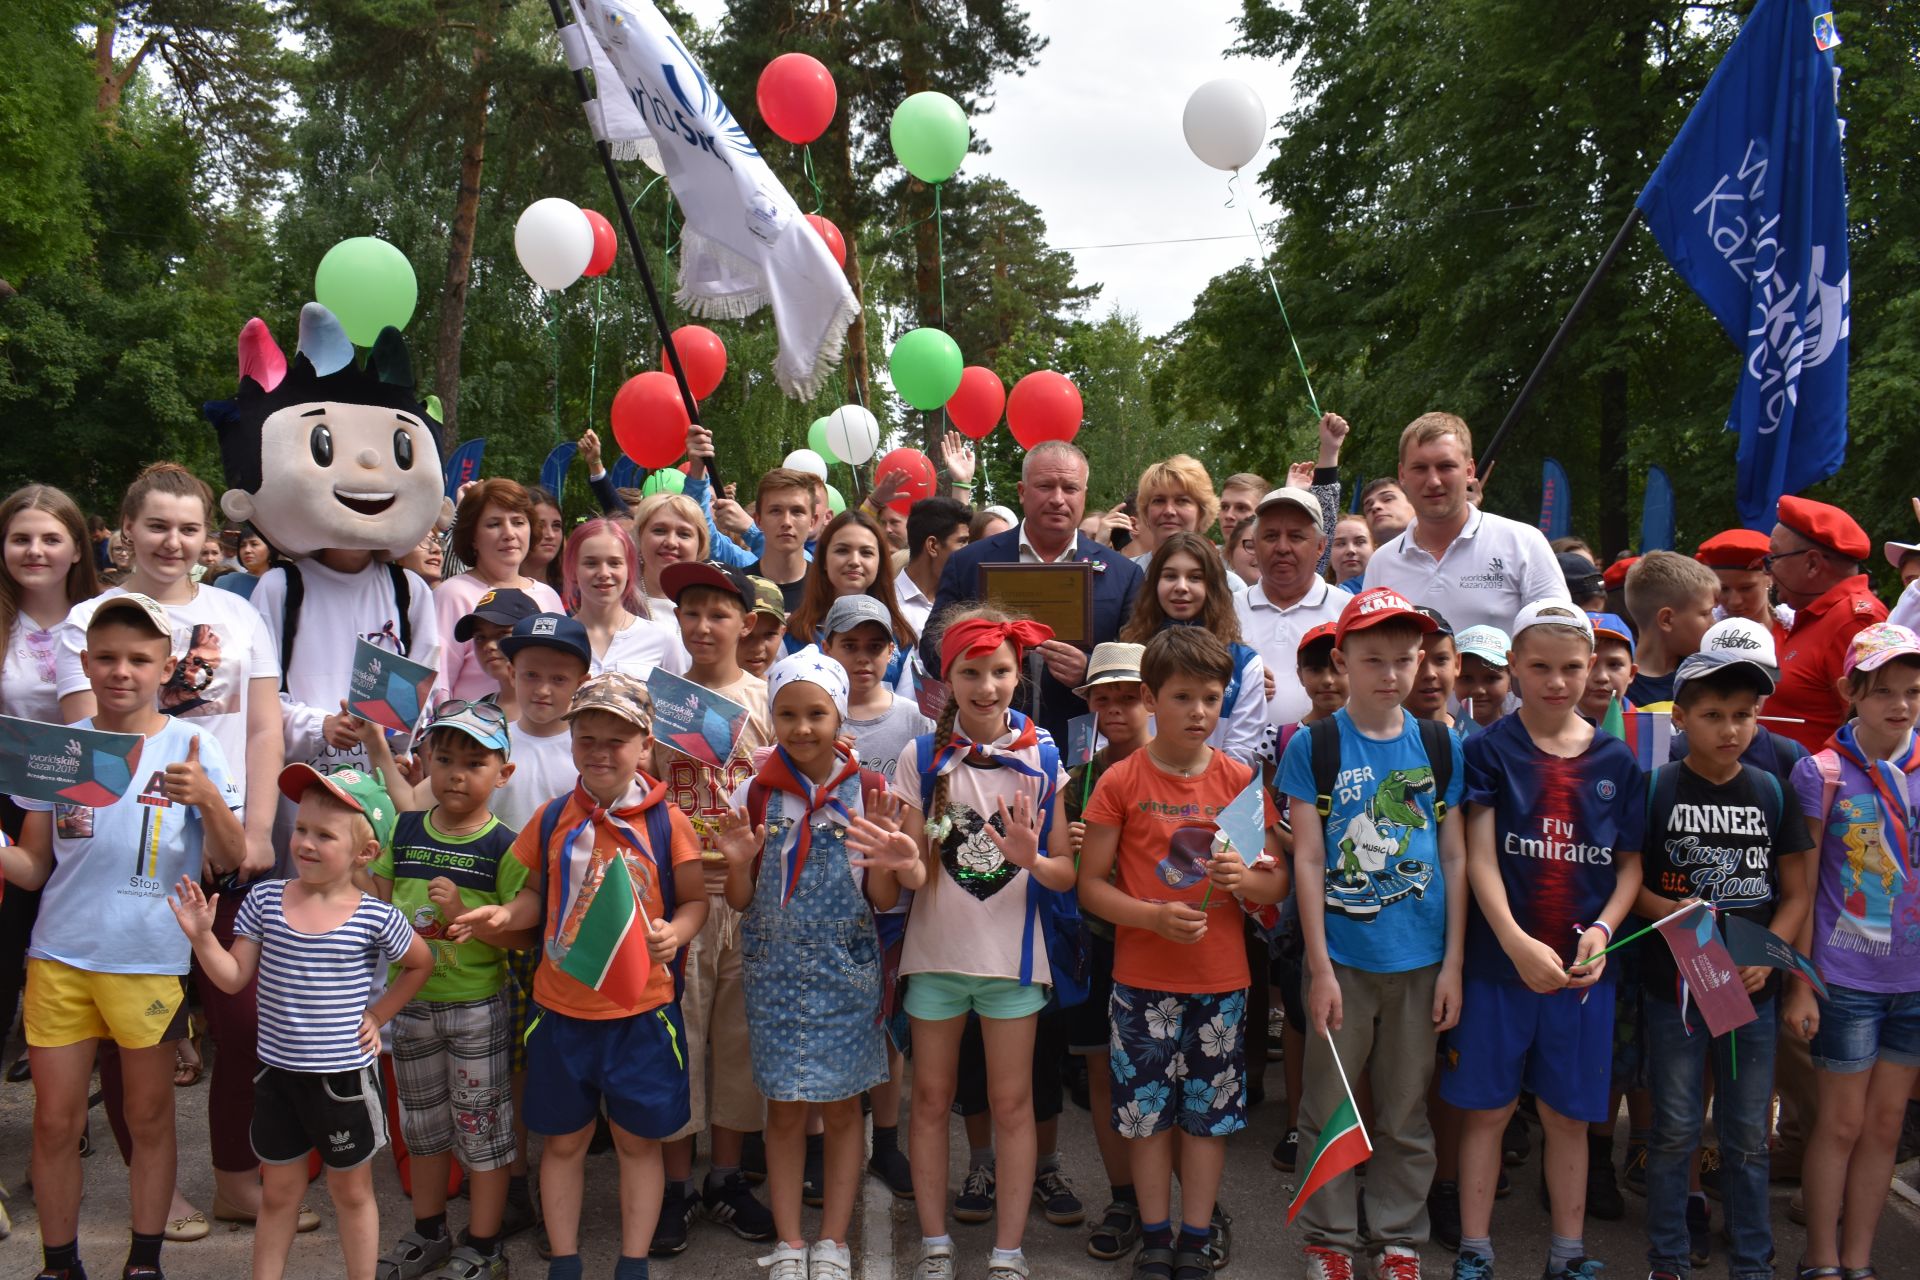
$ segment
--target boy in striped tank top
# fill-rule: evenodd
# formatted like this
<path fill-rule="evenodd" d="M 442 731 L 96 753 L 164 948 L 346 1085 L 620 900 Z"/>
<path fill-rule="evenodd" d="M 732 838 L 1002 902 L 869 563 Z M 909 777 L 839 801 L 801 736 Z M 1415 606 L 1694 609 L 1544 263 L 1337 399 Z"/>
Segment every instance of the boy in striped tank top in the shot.
<path fill-rule="evenodd" d="M 379 1228 L 370 1161 L 386 1140 L 381 1087 L 373 1065 L 380 1048 L 380 1031 L 418 992 L 432 972 L 433 956 L 398 909 L 356 886 L 355 875 L 391 844 L 396 818 L 394 803 L 373 777 L 351 767 L 324 774 L 305 764 L 294 764 L 280 774 L 280 791 L 298 806 L 290 849 L 297 879 L 261 882 L 250 892 L 235 921 L 233 948 L 223 948 L 211 931 L 218 898 L 208 901 L 194 881 L 183 876 L 170 904 L 205 974 L 220 990 L 237 994 L 258 976 L 260 1076 L 256 1078 L 251 1143 L 261 1161 L 262 1205 L 255 1229 L 254 1280 L 277 1280 L 284 1270 L 307 1180 L 308 1155 L 317 1148 L 326 1166 L 349 1280 L 372 1280 L 377 1264 Z M 398 965 L 384 993 L 369 1006 L 365 1000 L 376 965 Z"/>

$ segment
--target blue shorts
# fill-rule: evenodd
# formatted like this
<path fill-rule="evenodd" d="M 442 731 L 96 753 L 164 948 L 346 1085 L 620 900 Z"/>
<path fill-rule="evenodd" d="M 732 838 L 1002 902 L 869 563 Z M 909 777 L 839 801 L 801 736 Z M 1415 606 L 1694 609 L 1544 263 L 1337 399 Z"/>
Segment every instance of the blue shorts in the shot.
<path fill-rule="evenodd" d="M 685 1034 L 677 1003 L 628 1017 L 603 1020 L 577 1019 L 548 1010 L 538 1012 L 527 1043 L 527 1077 L 522 1114 L 527 1129 L 548 1136 L 572 1134 L 595 1122 L 603 1099 L 610 1121 L 632 1135 L 659 1140 L 669 1138 L 687 1124 L 691 1116 Z"/>
<path fill-rule="evenodd" d="M 1178 1125 L 1183 1132 L 1202 1137 L 1224 1137 L 1246 1127 L 1246 1085 L 1245 1056 L 1247 992 L 1183 993 L 1144 990 L 1115 982 L 1110 1001 L 1109 1073 L 1112 1083 L 1113 1124 L 1123 1138 L 1141 1139 Z"/>
<path fill-rule="evenodd" d="M 1614 993 L 1606 983 L 1580 990 L 1539 994 L 1518 983 L 1469 978 L 1465 979 L 1461 1018 L 1449 1036 L 1439 1084 L 1440 1096 L 1451 1105 L 1466 1110 L 1497 1110 L 1510 1105 L 1524 1088 L 1561 1115 L 1589 1123 L 1607 1121 L 1613 1050 Z"/>
<path fill-rule="evenodd" d="M 1903 1067 L 1920 1066 L 1920 992 L 1876 993 L 1829 983 L 1830 998 L 1820 1001 L 1820 1023 L 1811 1047 L 1812 1062 L 1821 1070 L 1844 1075 L 1869 1070 L 1878 1059 Z"/>

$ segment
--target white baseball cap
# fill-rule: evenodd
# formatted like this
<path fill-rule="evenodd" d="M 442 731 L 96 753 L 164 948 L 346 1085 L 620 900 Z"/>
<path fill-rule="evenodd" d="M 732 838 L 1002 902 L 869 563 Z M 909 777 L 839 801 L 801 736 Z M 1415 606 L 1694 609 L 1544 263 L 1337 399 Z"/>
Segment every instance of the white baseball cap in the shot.
<path fill-rule="evenodd" d="M 1292 487 L 1283 487 L 1269 491 L 1256 506 L 1256 518 L 1270 509 L 1283 505 L 1295 506 L 1309 515 L 1317 527 L 1322 523 L 1323 513 L 1317 497 L 1308 490 Z"/>
<path fill-rule="evenodd" d="M 1591 645 L 1594 639 L 1593 626 L 1586 612 L 1567 600 L 1549 598 L 1531 602 L 1521 608 L 1514 618 L 1511 634 L 1514 641 L 1528 628 L 1541 625 L 1558 625 L 1571 627 L 1581 632 Z"/>

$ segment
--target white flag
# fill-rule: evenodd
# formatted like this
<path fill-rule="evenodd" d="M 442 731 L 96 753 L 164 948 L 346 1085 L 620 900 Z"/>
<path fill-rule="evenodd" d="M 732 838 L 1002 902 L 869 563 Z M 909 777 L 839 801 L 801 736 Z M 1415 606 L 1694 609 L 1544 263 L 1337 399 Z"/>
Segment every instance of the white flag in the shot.
<path fill-rule="evenodd" d="M 606 108 L 621 95 L 638 108 L 638 122 L 658 146 L 665 176 L 685 216 L 676 301 L 698 317 L 741 318 L 771 303 L 779 344 L 774 373 L 787 394 L 811 399 L 841 357 L 846 331 L 860 310 L 843 272 L 683 44 L 649 0 L 579 0 L 586 26 L 611 63 L 604 80 L 596 58 L 596 79 L 609 142 L 618 142 L 618 119 Z"/>

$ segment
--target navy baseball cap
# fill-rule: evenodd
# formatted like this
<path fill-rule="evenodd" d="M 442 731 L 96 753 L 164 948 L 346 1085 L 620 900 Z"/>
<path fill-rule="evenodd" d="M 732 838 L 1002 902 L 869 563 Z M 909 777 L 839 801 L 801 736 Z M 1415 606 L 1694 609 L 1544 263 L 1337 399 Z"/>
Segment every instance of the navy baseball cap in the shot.
<path fill-rule="evenodd" d="M 499 641 L 499 650 L 509 659 L 522 650 L 534 647 L 548 647 L 576 656 L 591 669 L 592 655 L 588 633 L 584 625 L 575 619 L 564 615 L 542 612 L 521 619 L 514 624 L 511 634 Z"/>
<path fill-rule="evenodd" d="M 512 626 L 522 619 L 540 613 L 539 605 L 527 593 L 515 588 L 499 588 L 490 590 L 480 597 L 469 612 L 457 621 L 454 628 L 454 639 L 458 642 L 466 642 L 472 639 L 477 621 L 484 621 L 498 625 Z"/>

